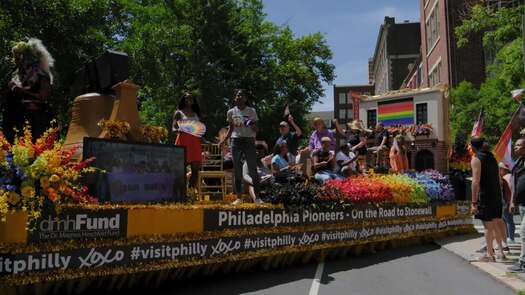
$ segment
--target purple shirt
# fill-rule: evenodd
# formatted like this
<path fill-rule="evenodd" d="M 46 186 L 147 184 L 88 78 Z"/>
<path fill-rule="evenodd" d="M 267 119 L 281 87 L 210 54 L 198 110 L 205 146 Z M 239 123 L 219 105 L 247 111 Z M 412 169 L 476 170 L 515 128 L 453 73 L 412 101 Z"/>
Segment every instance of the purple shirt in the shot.
<path fill-rule="evenodd" d="M 336 142 L 334 133 L 333 131 L 328 129 L 324 129 L 324 130 L 320 132 L 314 130 L 310 137 L 309 146 L 312 152 L 316 150 L 321 149 L 322 147 L 321 139 L 324 137 L 329 137 L 331 140 L 330 149 L 331 151 L 335 151 L 336 146 Z"/>

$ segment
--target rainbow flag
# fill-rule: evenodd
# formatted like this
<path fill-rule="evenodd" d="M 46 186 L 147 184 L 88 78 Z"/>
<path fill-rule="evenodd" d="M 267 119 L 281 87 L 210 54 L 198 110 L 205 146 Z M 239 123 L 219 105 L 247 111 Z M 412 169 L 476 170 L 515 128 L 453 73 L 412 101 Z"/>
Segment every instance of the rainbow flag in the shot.
<path fill-rule="evenodd" d="M 522 108 L 521 103 L 518 108 L 514 113 L 511 118 L 511 119 L 502 134 L 498 142 L 493 151 L 496 159 L 503 162 L 510 168 L 513 168 L 514 162 L 512 159 L 512 134 L 515 127 L 519 126 L 518 119 L 518 115 Z"/>
<path fill-rule="evenodd" d="M 405 99 L 378 103 L 378 121 L 382 123 L 386 126 L 397 125 L 407 125 L 414 124 L 414 111 L 413 98 Z"/>

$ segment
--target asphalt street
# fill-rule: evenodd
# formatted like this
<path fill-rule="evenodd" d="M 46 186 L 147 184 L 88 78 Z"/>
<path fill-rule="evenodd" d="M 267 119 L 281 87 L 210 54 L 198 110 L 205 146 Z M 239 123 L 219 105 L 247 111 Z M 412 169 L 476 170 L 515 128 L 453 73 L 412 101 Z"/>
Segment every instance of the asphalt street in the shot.
<path fill-rule="evenodd" d="M 373 295 L 383 294 L 394 295 L 405 295 L 409 294 L 428 295 L 458 294 L 465 295 L 497 295 L 516 294 L 512 290 L 471 265 L 467 262 L 454 254 L 434 244 L 422 245 L 381 251 L 375 254 L 368 254 L 356 257 L 349 257 L 342 260 L 328 260 L 320 264 L 310 264 L 269 271 L 257 270 L 248 273 L 227 275 L 215 277 L 202 277 L 198 279 L 176 282 L 171 282 L 156 290 L 150 290 L 152 294 L 161 294 L 165 295 L 178 294 L 206 295 L 225 294 L 284 294 L 288 295 L 301 294 L 315 295 L 320 294 Z"/>

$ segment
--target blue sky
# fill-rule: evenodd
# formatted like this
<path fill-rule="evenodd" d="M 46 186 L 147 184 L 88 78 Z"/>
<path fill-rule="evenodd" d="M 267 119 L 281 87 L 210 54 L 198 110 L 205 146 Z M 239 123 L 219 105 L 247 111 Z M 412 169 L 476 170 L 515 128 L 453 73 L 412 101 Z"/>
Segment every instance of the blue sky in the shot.
<path fill-rule="evenodd" d="M 367 61 L 373 54 L 378 33 L 379 27 L 383 22 L 385 16 L 392 16 L 396 18 L 396 22 L 401 22 L 405 20 L 419 21 L 419 0 L 287 0 L 263 0 L 268 19 L 278 25 L 288 25 L 297 36 L 318 32 L 323 33 L 333 52 L 332 62 L 335 66 L 336 77 L 334 83 L 339 85 L 348 84 L 364 84 L 368 82 L 368 76 Z M 325 85 L 325 97 L 321 99 L 323 103 L 314 105 L 313 111 L 333 110 L 333 85 Z"/>

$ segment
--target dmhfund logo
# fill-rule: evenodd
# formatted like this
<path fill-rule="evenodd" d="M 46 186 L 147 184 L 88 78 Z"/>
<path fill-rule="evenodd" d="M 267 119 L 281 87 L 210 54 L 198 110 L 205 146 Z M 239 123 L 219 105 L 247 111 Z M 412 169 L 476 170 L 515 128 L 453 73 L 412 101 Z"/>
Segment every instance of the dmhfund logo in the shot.
<path fill-rule="evenodd" d="M 83 213 L 81 214 L 69 214 L 60 217 L 50 216 L 40 221 L 38 225 L 39 230 L 43 232 L 50 232 L 61 231 L 65 232 L 72 231 L 89 231 L 112 230 L 116 230 L 120 229 L 121 221 L 121 213 L 116 213 L 110 216 L 91 216 L 88 214 Z"/>

